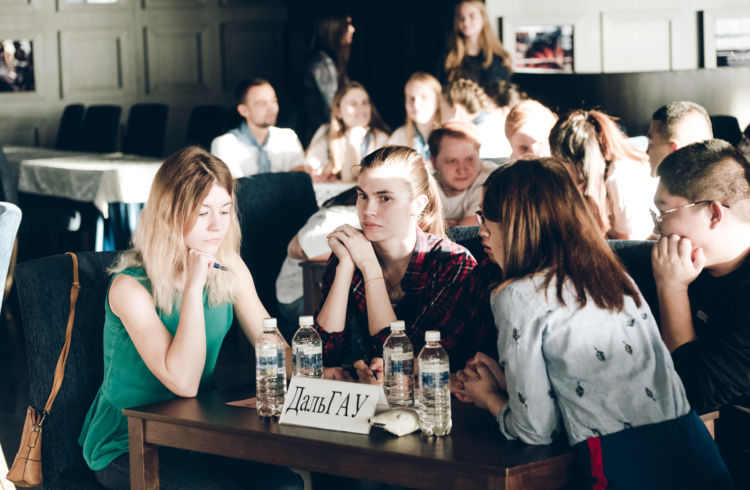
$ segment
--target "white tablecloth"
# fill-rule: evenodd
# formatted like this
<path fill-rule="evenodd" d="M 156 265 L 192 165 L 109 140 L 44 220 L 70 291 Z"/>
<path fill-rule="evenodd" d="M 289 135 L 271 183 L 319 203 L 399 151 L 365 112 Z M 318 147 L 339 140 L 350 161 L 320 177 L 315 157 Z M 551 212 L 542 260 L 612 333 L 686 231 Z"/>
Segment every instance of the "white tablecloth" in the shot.
<path fill-rule="evenodd" d="M 12 202 L 17 202 L 17 195 L 20 169 L 22 161 L 31 159 L 64 157 L 62 156 L 72 157 L 84 154 L 81 152 L 58 150 L 50 148 L 21 146 L 4 146 L 3 151 L 6 156 L 9 165 L 7 169 L 3 174 L 3 182 L 6 195 L 6 199 Z"/>
<path fill-rule="evenodd" d="M 104 218 L 108 218 L 108 205 L 113 202 L 134 203 L 145 203 L 154 177 L 163 160 L 114 153 L 105 155 L 93 154 L 46 158 L 26 159 L 21 162 L 18 185 L 19 191 L 37 194 L 60 197 L 85 202 L 92 202 L 102 214 Z"/>

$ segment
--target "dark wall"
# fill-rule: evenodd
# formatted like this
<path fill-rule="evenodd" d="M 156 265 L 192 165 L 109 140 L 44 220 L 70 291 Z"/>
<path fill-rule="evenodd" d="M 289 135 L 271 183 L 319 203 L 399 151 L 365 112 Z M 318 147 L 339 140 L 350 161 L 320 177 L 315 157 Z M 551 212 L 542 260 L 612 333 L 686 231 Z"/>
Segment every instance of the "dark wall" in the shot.
<path fill-rule="evenodd" d="M 750 85 L 750 68 L 722 68 L 705 70 L 610 74 L 535 74 L 519 73 L 514 75 L 514 81 L 523 87 L 530 96 L 539 100 L 560 113 L 576 108 L 600 108 L 611 115 L 618 116 L 630 135 L 646 134 L 653 112 L 662 105 L 675 100 L 691 100 L 704 106 L 710 114 L 728 114 L 736 116 L 742 124 L 750 120 Z"/>

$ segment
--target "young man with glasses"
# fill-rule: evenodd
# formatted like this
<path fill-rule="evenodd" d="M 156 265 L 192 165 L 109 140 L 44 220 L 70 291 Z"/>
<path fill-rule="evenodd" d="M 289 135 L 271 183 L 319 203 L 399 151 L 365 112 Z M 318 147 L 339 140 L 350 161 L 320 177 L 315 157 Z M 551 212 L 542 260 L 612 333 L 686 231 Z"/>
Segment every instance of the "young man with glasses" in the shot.
<path fill-rule="evenodd" d="M 656 171 L 661 178 L 654 200 L 659 213 L 653 213 L 656 234 L 662 235 L 652 251 L 652 264 L 659 302 L 662 338 L 672 355 L 675 367 L 683 382 L 691 405 L 699 414 L 721 409 L 717 440 L 739 488 L 749 488 L 747 464 L 750 460 L 750 442 L 746 439 L 750 429 L 750 258 L 750 166 L 741 152 L 722 140 L 714 139 L 686 146 L 668 155 Z"/>

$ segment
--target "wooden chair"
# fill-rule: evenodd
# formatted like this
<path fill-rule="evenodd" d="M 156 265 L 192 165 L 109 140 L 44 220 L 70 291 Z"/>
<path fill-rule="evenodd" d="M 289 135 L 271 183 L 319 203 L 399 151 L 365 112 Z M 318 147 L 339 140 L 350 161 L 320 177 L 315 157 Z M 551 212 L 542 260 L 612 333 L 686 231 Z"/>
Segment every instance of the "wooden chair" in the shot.
<path fill-rule="evenodd" d="M 55 148 L 61 150 L 74 150 L 79 146 L 83 128 L 84 108 L 84 104 L 70 104 L 65 107 L 61 117 L 56 139 Z"/>
<path fill-rule="evenodd" d="M 123 153 L 154 157 L 158 158 L 163 156 L 163 152 L 166 133 L 168 113 L 168 106 L 163 104 L 135 104 L 130 109 L 123 141 Z"/>
<path fill-rule="evenodd" d="M 120 118 L 122 110 L 120 106 L 112 105 L 92 105 L 87 108 L 84 117 L 80 140 L 75 150 L 91 152 L 106 153 L 117 151 L 117 145 L 120 123 Z"/>

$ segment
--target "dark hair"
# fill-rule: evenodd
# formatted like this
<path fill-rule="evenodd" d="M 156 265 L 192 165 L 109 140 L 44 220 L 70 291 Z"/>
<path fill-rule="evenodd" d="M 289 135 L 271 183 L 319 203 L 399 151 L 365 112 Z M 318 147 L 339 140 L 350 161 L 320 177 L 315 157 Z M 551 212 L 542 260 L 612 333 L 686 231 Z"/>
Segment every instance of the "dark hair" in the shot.
<path fill-rule="evenodd" d="M 248 91 L 253 87 L 267 85 L 272 85 L 268 80 L 261 78 L 257 77 L 255 78 L 242 80 L 242 81 L 238 83 L 234 94 L 238 104 L 243 104 Z"/>
<path fill-rule="evenodd" d="M 671 153 L 663 160 L 657 171 L 660 181 L 670 194 L 683 197 L 692 202 L 707 200 L 716 201 L 729 206 L 744 220 L 750 222 L 750 165 L 742 152 L 727 142 L 719 139 L 712 139 L 707 141 L 690 144 Z"/>
<path fill-rule="evenodd" d="M 323 13 L 318 19 L 313 35 L 310 48 L 314 51 L 322 51 L 332 58 L 336 64 L 339 86 L 347 81 L 346 70 L 350 55 L 350 46 L 342 44 L 342 40 L 348 29 L 351 22 L 351 16 L 346 13 L 340 11 Z"/>
<path fill-rule="evenodd" d="M 672 135 L 672 129 L 675 124 L 686 115 L 691 114 L 702 116 L 709 131 L 712 132 L 712 126 L 710 118 L 705 108 L 698 104 L 690 101 L 673 101 L 659 108 L 653 113 L 652 118 L 654 121 L 658 121 L 662 123 L 660 130 L 664 139 L 669 139 Z"/>
<path fill-rule="evenodd" d="M 523 100 L 527 98 L 526 93 L 522 91 L 517 84 L 503 80 L 496 80 L 485 86 L 486 95 L 493 100 L 498 107 L 507 107 L 512 108 Z"/>
<path fill-rule="evenodd" d="M 564 305 L 563 284 L 569 278 L 576 290 L 578 303 L 584 307 L 589 297 L 599 308 L 621 311 L 624 305 L 624 296 L 631 296 L 638 306 L 642 303 L 638 290 L 603 237 L 597 223 L 562 163 L 554 158 L 519 160 L 495 170 L 486 181 L 482 210 L 487 220 L 499 223 L 502 232 L 503 260 L 499 265 L 507 280 L 544 272 L 545 278 L 544 287 L 548 287 L 553 277 L 557 279 L 557 298 Z"/>
<path fill-rule="evenodd" d="M 355 186 L 342 192 L 330 198 L 324 202 L 321 206 L 321 208 L 329 208 L 335 206 L 348 206 L 355 205 L 357 200 L 357 190 Z"/>

